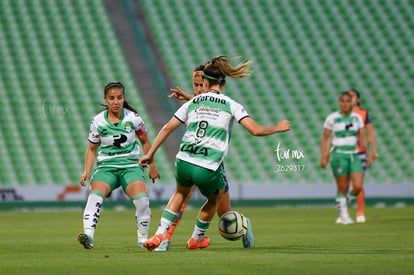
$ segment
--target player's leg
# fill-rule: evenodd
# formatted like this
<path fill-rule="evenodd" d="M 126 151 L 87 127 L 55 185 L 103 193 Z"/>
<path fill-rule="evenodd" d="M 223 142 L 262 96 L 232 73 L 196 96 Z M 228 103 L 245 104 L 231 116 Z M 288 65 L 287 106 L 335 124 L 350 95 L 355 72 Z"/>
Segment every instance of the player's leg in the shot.
<path fill-rule="evenodd" d="M 220 217 L 225 213 L 231 210 L 231 205 L 230 194 L 228 186 L 228 184 L 226 184 L 223 195 L 222 194 L 221 198 L 218 203 L 217 212 L 218 216 Z M 243 237 L 242 239 L 243 247 L 246 248 L 252 248 L 254 245 L 254 235 L 252 230 L 251 221 L 248 217 L 245 216 L 247 221 L 248 227 L 246 233 Z"/>
<path fill-rule="evenodd" d="M 166 240 L 171 240 L 171 236 L 172 236 L 176 228 L 179 224 L 182 218 L 183 214 L 183 213 L 185 210 L 189 201 L 190 201 L 192 194 L 196 188 L 195 184 L 191 189 L 190 193 L 188 195 L 184 200 L 177 216 L 177 218 L 176 220 L 171 226 L 168 230 L 167 234 L 165 237 Z"/>
<path fill-rule="evenodd" d="M 186 247 L 189 249 L 206 248 L 210 243 L 210 239 L 204 236 L 207 231 L 214 216 L 217 210 L 218 204 L 224 191 L 225 183 L 221 169 L 214 171 L 200 167 L 194 166 L 192 170 L 194 174 L 192 174 L 194 183 L 196 184 L 200 191 L 208 199 L 201 208 L 198 215 L 191 238 L 187 242 Z"/>
<path fill-rule="evenodd" d="M 335 200 L 336 202 L 337 208 L 339 212 L 339 217 L 336 222 L 342 224 L 352 224 L 353 222 L 349 215 L 348 208 L 347 198 L 346 196 L 348 191 L 349 185 L 349 177 L 348 175 L 350 163 L 350 159 L 349 155 L 337 153 L 335 151 L 331 153 L 331 166 L 332 170 L 337 186 L 337 191 Z"/>
<path fill-rule="evenodd" d="M 220 200 L 218 203 L 217 211 L 217 215 L 220 217 L 225 213 L 232 210 L 231 205 L 230 195 L 228 191 L 224 191 L 223 195 L 222 195 Z"/>
<path fill-rule="evenodd" d="M 366 222 L 365 211 L 365 194 L 364 189 L 358 194 L 357 199 L 357 216 L 356 221 L 359 223 L 364 223 Z"/>
<path fill-rule="evenodd" d="M 217 212 L 218 216 L 220 217 L 225 213 L 232 210 L 231 203 L 228 181 L 225 172 L 224 166 L 222 163 L 220 167 L 224 183 L 225 183 L 224 192 L 220 199 L 218 203 Z M 250 219 L 246 217 L 248 228 L 245 235 L 244 235 L 242 239 L 243 247 L 246 248 L 252 248 L 254 245 L 254 235 L 252 230 L 251 221 Z"/>
<path fill-rule="evenodd" d="M 363 173 L 353 173 L 351 174 L 350 175 L 350 179 L 352 183 L 352 189 L 349 191 L 348 196 L 348 203 L 351 204 L 357 198 L 358 194 L 362 191 Z"/>
<path fill-rule="evenodd" d="M 351 155 L 350 167 L 349 176 L 352 183 L 352 188 L 348 194 L 348 202 L 349 204 L 354 201 L 363 188 L 363 175 L 364 177 L 363 171 L 362 164 L 357 153 L 353 155 Z"/>
<path fill-rule="evenodd" d="M 177 214 L 179 211 L 184 200 L 188 195 L 192 189 L 191 190 L 192 186 L 182 186 L 177 182 L 176 192 L 172 196 L 162 214 L 159 225 L 153 237 L 149 238 L 144 244 L 144 247 L 151 251 L 158 247 L 164 239 L 169 227 L 175 222 L 177 218 Z"/>
<path fill-rule="evenodd" d="M 184 201 L 187 198 L 191 191 L 193 186 L 192 175 L 194 168 L 199 167 L 178 159 L 176 161 L 176 173 L 175 175 L 177 184 L 176 185 L 176 191 L 171 197 L 166 207 L 163 212 L 158 228 L 153 237 L 151 237 L 148 241 L 144 243 L 144 247 L 151 251 L 158 247 L 164 239 L 169 227 L 176 221 L 178 213 L 179 212 Z"/>
<path fill-rule="evenodd" d="M 243 237 L 242 239 L 243 247 L 246 248 L 253 248 L 254 244 L 254 237 L 251 224 L 251 220 L 247 217 L 245 217 L 247 221 L 247 228 L 246 233 Z"/>
<path fill-rule="evenodd" d="M 177 219 L 175 221 L 169 228 L 166 235 L 165 236 L 159 247 L 158 247 L 153 251 L 159 252 L 163 252 L 168 251 L 170 244 L 171 238 L 174 233 L 177 226 L 179 225 L 183 215 L 183 213 L 185 210 L 189 201 L 190 201 L 192 193 L 193 193 L 196 187 L 197 186 L 193 186 L 190 192 L 183 202 L 181 207 L 177 215 Z"/>
<path fill-rule="evenodd" d="M 348 205 L 352 205 L 353 202 L 361 191 L 362 189 L 363 173 L 361 172 L 357 173 L 353 172 L 355 173 L 350 174 L 350 179 L 352 183 L 352 188 L 349 192 L 347 197 Z"/>
<path fill-rule="evenodd" d="M 148 192 L 145 182 L 136 180 L 128 184 L 125 189 L 125 192 L 132 201 L 135 207 L 135 217 L 137 232 L 137 243 L 139 247 L 143 247 L 145 242 L 148 238 L 148 233 L 150 228 L 151 222 L 151 211 Z"/>
<path fill-rule="evenodd" d="M 218 216 L 220 217 L 225 213 L 232 210 L 231 205 L 230 194 L 229 190 L 229 186 L 227 178 L 225 173 L 224 166 L 222 163 L 219 168 L 219 172 L 221 173 L 222 180 L 224 183 L 224 192 L 219 202 L 218 201 L 217 212 Z"/>
<path fill-rule="evenodd" d="M 97 224 L 99 220 L 100 216 L 101 208 L 105 197 L 106 197 L 111 193 L 113 189 L 111 185 L 116 183 L 116 176 L 109 171 L 105 169 L 100 169 L 99 171 L 95 172 L 91 179 L 90 191 L 88 197 L 87 202 L 84 209 L 83 218 L 83 224 L 84 232 L 78 235 L 78 241 L 83 245 L 85 249 L 91 249 L 94 245 L 93 240 Z"/>
<path fill-rule="evenodd" d="M 365 215 L 365 193 L 363 188 L 358 195 L 357 198 L 357 216 L 356 221 L 359 223 L 365 223 L 366 220 Z M 367 171 L 366 152 L 360 152 L 359 155 L 362 165 L 363 170 L 365 176 L 366 169 Z M 363 176 L 363 180 L 364 182 L 364 178 Z"/>
<path fill-rule="evenodd" d="M 122 174 L 121 179 L 121 185 L 128 196 L 132 201 L 135 208 L 135 215 L 137 231 L 137 241 L 139 247 L 143 247 L 144 242 L 148 239 L 148 235 L 150 227 L 151 215 L 151 211 L 150 207 L 148 191 L 146 183 L 144 181 L 144 171 L 142 167 L 134 167 L 132 168 L 126 168 Z"/>
<path fill-rule="evenodd" d="M 348 188 L 349 182 L 348 175 L 343 175 L 341 176 L 336 176 L 335 178 L 337 185 L 336 203 L 338 211 L 339 211 L 340 222 L 339 223 L 337 219 L 337 223 L 344 224 L 352 224 L 353 222 L 349 215 L 348 208 L 347 196 L 346 196 Z"/>
<path fill-rule="evenodd" d="M 208 247 L 210 243 L 210 239 L 204 236 L 207 231 L 214 216 L 217 210 L 217 206 L 221 196 L 224 190 L 222 188 L 219 192 L 209 196 L 204 204 L 201 208 L 198 215 L 194 228 L 191 238 L 187 241 L 186 246 L 189 249 L 193 249 L 204 248 Z"/>
<path fill-rule="evenodd" d="M 254 235 L 252 229 L 251 220 L 247 217 L 245 215 L 245 217 L 247 221 L 247 229 L 245 234 L 242 239 L 243 247 L 246 248 L 253 248 L 254 244 Z"/>

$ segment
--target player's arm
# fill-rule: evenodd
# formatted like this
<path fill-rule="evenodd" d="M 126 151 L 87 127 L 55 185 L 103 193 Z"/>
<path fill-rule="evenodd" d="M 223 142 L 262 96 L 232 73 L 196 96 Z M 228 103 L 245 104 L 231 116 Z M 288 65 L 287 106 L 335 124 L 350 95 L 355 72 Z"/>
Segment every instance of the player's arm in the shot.
<path fill-rule="evenodd" d="M 322 168 L 326 168 L 328 164 L 330 155 L 330 150 L 332 146 L 330 138 L 331 134 L 331 130 L 324 128 L 322 135 L 320 147 L 320 165 Z"/>
<path fill-rule="evenodd" d="M 271 135 L 277 133 L 288 131 L 291 129 L 290 122 L 287 120 L 283 120 L 279 121 L 277 125 L 271 126 L 264 126 L 259 124 L 254 121 L 251 117 L 248 116 L 243 118 L 238 122 L 252 135 L 255 136 L 264 136 Z"/>
<path fill-rule="evenodd" d="M 167 97 L 174 97 L 180 100 L 185 100 L 189 101 L 190 100 L 195 96 L 191 95 L 190 95 L 185 92 L 180 88 L 177 85 L 177 88 L 171 88 L 170 91 L 171 92 L 169 96 Z"/>
<path fill-rule="evenodd" d="M 372 123 L 370 123 L 366 125 L 366 129 L 368 138 L 368 141 L 371 147 L 372 152 L 371 157 L 371 161 L 374 161 L 378 156 L 377 152 L 376 143 L 374 132 L 372 125 Z"/>
<path fill-rule="evenodd" d="M 145 167 L 153 162 L 155 153 L 158 149 L 164 142 L 171 133 L 180 126 L 184 123 L 174 116 L 169 122 L 165 124 L 159 132 L 152 145 L 146 154 L 141 158 L 139 162 L 141 166 Z"/>
<path fill-rule="evenodd" d="M 146 155 L 147 154 L 151 147 L 151 143 L 148 137 L 147 133 L 142 134 L 138 135 L 138 139 L 139 139 L 143 149 L 143 151 Z M 156 165 L 155 162 L 152 162 L 149 166 L 149 176 L 153 183 L 155 182 L 155 179 L 160 178 L 160 175 Z"/>
<path fill-rule="evenodd" d="M 361 144 L 361 149 L 364 151 L 368 152 L 367 140 L 366 138 L 365 131 L 363 129 L 359 129 L 358 134 L 358 138 Z M 366 154 L 367 165 L 370 166 L 371 162 L 371 159 L 370 154 Z"/>
<path fill-rule="evenodd" d="M 95 143 L 89 142 L 88 145 L 85 156 L 84 172 L 81 176 L 80 179 L 80 183 L 83 187 L 84 186 L 86 185 L 86 181 L 90 178 L 91 170 L 94 163 L 96 157 L 96 153 L 99 146 L 99 143 Z"/>

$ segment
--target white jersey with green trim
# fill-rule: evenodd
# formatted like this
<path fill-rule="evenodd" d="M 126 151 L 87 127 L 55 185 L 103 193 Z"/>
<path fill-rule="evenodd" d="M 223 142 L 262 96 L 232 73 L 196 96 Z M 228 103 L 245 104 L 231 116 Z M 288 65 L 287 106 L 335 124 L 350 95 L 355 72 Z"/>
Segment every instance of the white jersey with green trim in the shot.
<path fill-rule="evenodd" d="M 115 124 L 111 123 L 108 119 L 108 111 L 104 110 L 94 117 L 91 122 L 88 140 L 92 143 L 100 144 L 97 155 L 97 167 L 120 167 L 118 168 L 138 166 L 140 152 L 140 148 L 136 137 L 147 133 L 144 122 L 139 115 L 132 111 L 124 108 L 121 114 L 119 122 Z"/>
<path fill-rule="evenodd" d="M 332 143 L 333 147 L 340 151 L 347 152 L 351 153 L 356 152 L 356 148 L 358 131 L 365 126 L 364 125 L 361 116 L 354 112 L 352 112 L 346 116 L 337 111 L 330 114 L 326 119 L 324 124 L 324 128 L 330 130 L 333 134 L 333 138 Z"/>
<path fill-rule="evenodd" d="M 227 153 L 234 120 L 240 121 L 244 118 L 249 116 L 242 105 L 227 96 L 213 91 L 198 95 L 186 103 L 177 110 L 174 116 L 182 122 L 187 124 L 187 128 L 180 145 L 180 149 L 176 157 L 182 160 L 214 171 L 217 170 Z"/>

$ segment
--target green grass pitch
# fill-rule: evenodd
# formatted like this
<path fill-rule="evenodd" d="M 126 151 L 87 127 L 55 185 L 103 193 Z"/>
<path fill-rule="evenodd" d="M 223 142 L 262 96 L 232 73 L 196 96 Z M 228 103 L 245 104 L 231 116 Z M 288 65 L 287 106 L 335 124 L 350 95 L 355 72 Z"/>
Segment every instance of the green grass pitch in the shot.
<path fill-rule="evenodd" d="M 197 212 L 196 208 L 185 211 L 184 217 L 173 238 L 171 248 L 167 253 L 153 252 L 137 248 L 134 212 L 133 208 L 122 211 L 103 210 L 95 236 L 95 248 L 87 251 L 77 243 L 77 236 L 82 230 L 82 211 L 19 212 L 11 211 L 0 211 L 0 274 L 211 274 L 414 274 L 414 206 L 402 208 L 366 208 L 367 223 L 344 226 L 333 224 L 338 214 L 335 208 L 296 208 L 242 207 L 238 209 L 251 219 L 255 236 L 255 247 L 251 249 L 243 249 L 241 241 L 230 242 L 220 237 L 217 228 L 217 217 L 213 220 L 207 235 L 213 240 L 209 248 L 191 251 L 185 248 L 185 243 L 191 234 Z M 152 209 L 153 216 L 151 228 L 151 235 L 156 230 L 162 210 Z"/>

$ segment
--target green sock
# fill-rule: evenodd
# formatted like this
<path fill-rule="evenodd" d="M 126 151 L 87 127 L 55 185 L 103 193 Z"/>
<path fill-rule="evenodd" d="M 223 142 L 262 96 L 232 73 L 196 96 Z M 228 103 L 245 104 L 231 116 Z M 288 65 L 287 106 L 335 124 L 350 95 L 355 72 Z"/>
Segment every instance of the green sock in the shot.
<path fill-rule="evenodd" d="M 210 221 L 201 221 L 201 220 L 197 218 L 196 222 L 192 236 L 197 242 L 201 240 L 204 236 L 206 231 L 208 230 L 210 223 Z"/>
<path fill-rule="evenodd" d="M 167 209 L 166 208 L 163 212 L 160 222 L 160 224 L 155 234 L 163 234 L 163 236 L 165 236 L 169 228 L 177 218 L 177 214 Z"/>

